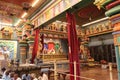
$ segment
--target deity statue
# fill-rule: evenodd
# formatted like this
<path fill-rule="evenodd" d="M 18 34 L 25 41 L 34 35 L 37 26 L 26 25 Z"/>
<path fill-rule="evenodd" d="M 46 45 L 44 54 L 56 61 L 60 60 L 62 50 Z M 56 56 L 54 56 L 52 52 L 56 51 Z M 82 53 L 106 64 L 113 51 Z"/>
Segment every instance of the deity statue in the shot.
<path fill-rule="evenodd" d="M 83 60 L 87 61 L 87 58 L 89 53 L 87 52 L 89 52 L 88 48 L 84 45 L 80 45 L 80 49 L 81 57 Z"/>

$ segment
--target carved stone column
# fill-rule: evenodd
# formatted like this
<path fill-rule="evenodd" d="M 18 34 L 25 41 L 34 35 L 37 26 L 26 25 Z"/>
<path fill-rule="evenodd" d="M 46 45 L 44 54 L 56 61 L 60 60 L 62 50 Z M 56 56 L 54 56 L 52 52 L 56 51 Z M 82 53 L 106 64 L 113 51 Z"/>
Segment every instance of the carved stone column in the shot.
<path fill-rule="evenodd" d="M 117 65 L 118 73 L 118 80 L 120 80 L 120 15 L 115 15 L 115 16 L 111 18 L 111 20 L 113 23 L 114 29 L 113 27 L 114 33 L 113 31 L 114 41 L 115 48 L 116 56 Z M 119 19 L 118 20 L 118 18 L 119 18 Z"/>
<path fill-rule="evenodd" d="M 20 43 L 20 61 L 22 64 L 26 63 L 27 53 L 27 43 Z"/>
<path fill-rule="evenodd" d="M 118 80 L 120 80 L 120 0 L 95 0 L 94 4 L 100 9 L 101 8 L 107 9 L 106 10 L 105 15 L 108 17 L 110 17 L 110 20 L 112 24 L 113 28 L 114 43 L 115 47 L 116 59 L 117 63 L 118 75 Z"/>
<path fill-rule="evenodd" d="M 28 48 L 29 48 L 27 55 L 28 55 L 27 58 L 27 59 L 31 59 L 32 57 L 32 53 L 33 49 L 34 41 L 29 41 L 27 42 L 29 46 Z"/>

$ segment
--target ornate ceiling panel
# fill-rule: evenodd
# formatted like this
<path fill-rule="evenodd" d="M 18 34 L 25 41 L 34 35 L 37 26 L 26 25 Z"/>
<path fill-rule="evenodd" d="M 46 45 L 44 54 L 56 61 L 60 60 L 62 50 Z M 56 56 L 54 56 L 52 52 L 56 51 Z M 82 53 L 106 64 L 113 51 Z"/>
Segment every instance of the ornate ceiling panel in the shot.
<path fill-rule="evenodd" d="M 22 3 L 26 2 L 30 4 L 32 4 L 34 0 L 0 0 L 2 1 L 6 1 L 4 2 L 11 3 L 17 5 L 22 6 Z"/>
<path fill-rule="evenodd" d="M 21 17 L 25 11 L 26 12 L 29 14 L 27 16 L 31 15 L 37 8 L 43 4 L 46 0 L 39 0 L 39 1 L 35 7 L 31 7 L 31 6 L 35 0 L 0 0 L 0 22 L 3 21 L 7 20 L 6 21 L 6 22 L 10 22 L 10 24 L 12 19 L 13 21 L 14 17 L 17 18 L 21 18 Z"/>
<path fill-rule="evenodd" d="M 95 5 L 90 5 L 86 7 L 85 7 L 81 9 L 80 9 L 78 13 L 79 17 L 84 18 L 90 19 L 89 18 L 91 17 L 92 18 L 100 16 L 103 12 L 103 11 L 98 9 Z"/>
<path fill-rule="evenodd" d="M 26 5 L 31 6 L 31 5 L 33 1 L 34 0 L 0 0 L 0 14 L 3 15 L 9 15 L 7 16 L 12 15 L 10 16 L 14 15 L 18 16 L 17 17 L 21 15 L 24 11 L 23 9 Z"/>

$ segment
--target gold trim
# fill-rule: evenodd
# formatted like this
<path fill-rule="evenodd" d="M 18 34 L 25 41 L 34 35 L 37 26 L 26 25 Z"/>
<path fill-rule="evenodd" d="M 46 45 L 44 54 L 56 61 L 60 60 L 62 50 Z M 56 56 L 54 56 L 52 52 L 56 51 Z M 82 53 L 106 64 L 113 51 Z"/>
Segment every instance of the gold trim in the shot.
<path fill-rule="evenodd" d="M 109 29 L 111 30 L 103 31 L 101 32 L 88 35 L 86 36 L 89 37 L 95 36 L 99 35 L 106 34 L 114 31 L 112 30 L 114 29 Z"/>
<path fill-rule="evenodd" d="M 109 19 L 111 20 L 115 18 L 120 17 L 120 14 L 118 14 L 111 16 Z"/>

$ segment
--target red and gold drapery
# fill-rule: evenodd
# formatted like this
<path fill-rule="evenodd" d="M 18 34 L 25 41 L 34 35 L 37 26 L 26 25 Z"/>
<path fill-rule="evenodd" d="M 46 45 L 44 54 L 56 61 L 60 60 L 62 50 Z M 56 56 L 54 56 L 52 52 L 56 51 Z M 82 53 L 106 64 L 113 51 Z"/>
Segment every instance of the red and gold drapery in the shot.
<path fill-rule="evenodd" d="M 37 29 L 34 31 L 36 32 L 35 36 L 33 49 L 32 54 L 32 63 L 34 63 L 34 60 L 37 54 L 39 41 L 39 34 L 40 30 L 38 29 Z"/>
<path fill-rule="evenodd" d="M 75 74 L 74 71 L 74 66 L 73 62 L 76 61 L 77 65 L 76 63 L 76 74 L 78 76 L 80 76 L 80 72 L 79 59 L 78 55 L 79 56 L 78 54 L 79 52 L 78 44 L 78 40 L 76 30 L 76 26 L 75 19 L 73 15 L 74 14 L 72 14 L 68 12 L 66 14 L 67 22 L 68 36 L 69 49 L 69 53 L 68 56 L 69 54 L 70 68 L 70 74 L 73 75 Z M 70 76 L 70 80 L 74 80 L 74 76 Z M 80 78 L 78 77 L 77 76 L 76 80 L 80 80 Z"/>

